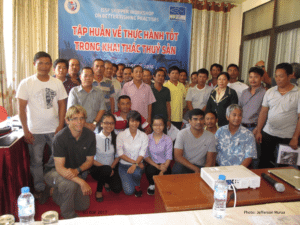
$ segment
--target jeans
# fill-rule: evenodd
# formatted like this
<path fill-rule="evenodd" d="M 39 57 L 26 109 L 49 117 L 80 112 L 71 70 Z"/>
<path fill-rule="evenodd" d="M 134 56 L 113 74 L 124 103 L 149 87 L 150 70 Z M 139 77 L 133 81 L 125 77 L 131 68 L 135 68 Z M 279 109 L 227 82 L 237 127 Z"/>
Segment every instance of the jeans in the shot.
<path fill-rule="evenodd" d="M 192 170 L 177 162 L 175 162 L 175 164 L 173 166 L 172 170 L 172 174 L 183 174 L 194 173 L 196 172 Z M 201 169 L 203 166 L 196 165 L 194 164 L 196 166 Z"/>
<path fill-rule="evenodd" d="M 133 174 L 128 174 L 127 171 L 132 165 L 130 165 L 119 163 L 119 174 L 122 182 L 122 186 L 125 194 L 127 195 L 131 195 L 134 194 L 136 185 L 137 186 L 140 186 L 140 182 L 143 172 L 143 171 L 138 165 L 136 168 Z"/>
<path fill-rule="evenodd" d="M 51 152 L 49 161 L 47 162 L 50 162 L 52 157 L 53 157 L 53 151 L 51 150 L 52 146 L 52 142 L 54 137 L 54 131 L 53 133 L 43 134 L 33 134 L 34 139 L 35 139 L 33 144 L 28 144 L 30 159 L 30 169 L 33 179 L 34 185 L 34 189 L 37 191 L 43 191 L 45 188 L 44 180 L 43 175 L 43 158 L 44 148 L 47 143 L 50 148 Z"/>

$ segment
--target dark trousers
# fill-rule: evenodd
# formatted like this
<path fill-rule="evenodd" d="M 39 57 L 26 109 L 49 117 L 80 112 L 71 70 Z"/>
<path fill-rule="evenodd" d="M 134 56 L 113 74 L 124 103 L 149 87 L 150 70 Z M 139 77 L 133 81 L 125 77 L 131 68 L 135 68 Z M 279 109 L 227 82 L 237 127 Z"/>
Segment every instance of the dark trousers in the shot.
<path fill-rule="evenodd" d="M 278 144 L 284 144 L 289 145 L 289 143 L 291 140 L 291 138 L 282 138 L 274 136 L 272 136 L 267 133 L 263 131 L 262 130 L 262 134 L 261 153 L 259 167 L 260 168 L 272 168 L 277 166 L 276 162 L 277 160 L 277 153 L 278 155 L 277 148 Z"/>
<path fill-rule="evenodd" d="M 175 122 L 171 121 L 171 122 L 177 129 L 181 130 L 182 124 L 182 122 Z"/>
<path fill-rule="evenodd" d="M 145 169 L 145 172 L 147 179 L 149 183 L 149 185 L 154 185 L 154 183 L 153 176 L 158 175 L 160 172 L 160 170 L 153 166 L 149 164 L 148 163 Z M 171 170 L 170 166 L 166 169 L 168 170 L 164 172 L 164 175 L 169 174 L 171 174 Z"/>
<path fill-rule="evenodd" d="M 106 183 L 109 184 L 110 188 L 114 193 L 118 193 L 121 192 L 122 188 L 121 180 L 119 174 L 118 169 L 118 165 L 115 167 L 113 176 L 110 176 L 112 172 L 112 168 L 111 167 L 107 165 L 102 165 L 104 166 L 92 166 L 91 170 L 90 171 L 91 175 L 94 179 L 98 181 L 97 186 L 97 192 L 102 192 L 104 184 Z"/>

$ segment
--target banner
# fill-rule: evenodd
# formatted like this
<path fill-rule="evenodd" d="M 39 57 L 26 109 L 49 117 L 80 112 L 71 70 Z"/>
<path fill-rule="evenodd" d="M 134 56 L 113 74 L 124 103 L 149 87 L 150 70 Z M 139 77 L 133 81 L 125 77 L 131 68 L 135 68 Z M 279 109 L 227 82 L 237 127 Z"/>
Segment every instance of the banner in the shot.
<path fill-rule="evenodd" d="M 93 59 L 100 58 L 103 60 L 109 60 L 114 63 L 123 63 L 127 66 L 133 66 L 138 64 L 152 71 L 161 66 L 168 68 L 175 65 L 182 69 L 188 70 L 189 66 L 190 49 L 192 14 L 192 5 L 185 3 L 179 3 L 139 0 L 59 0 L 59 56 L 66 59 L 75 58 L 81 62 L 81 67 L 86 66 L 92 66 Z"/>

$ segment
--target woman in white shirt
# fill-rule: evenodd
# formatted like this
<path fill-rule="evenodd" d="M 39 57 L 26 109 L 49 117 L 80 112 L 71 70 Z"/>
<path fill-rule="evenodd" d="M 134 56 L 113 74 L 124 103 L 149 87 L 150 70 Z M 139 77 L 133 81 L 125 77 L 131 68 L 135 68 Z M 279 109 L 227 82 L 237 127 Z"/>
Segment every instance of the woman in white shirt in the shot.
<path fill-rule="evenodd" d="M 103 200 L 102 192 L 103 186 L 108 184 L 110 186 L 104 186 L 107 192 L 111 190 L 115 193 L 119 193 L 122 189 L 121 181 L 119 176 L 118 169 L 119 158 L 116 154 L 116 136 L 114 132 L 115 123 L 116 121 L 114 116 L 110 113 L 105 113 L 102 117 L 100 123 L 100 133 L 96 135 L 96 154 L 94 158 L 94 164 L 91 169 L 91 174 L 94 179 L 98 181 L 97 186 L 96 196 L 96 201 L 100 202 L 104 201 Z"/>
<path fill-rule="evenodd" d="M 140 188 L 140 182 L 144 167 L 142 161 L 145 155 L 148 145 L 148 138 L 141 127 L 141 115 L 136 111 L 130 111 L 127 116 L 127 128 L 117 135 L 117 153 L 120 158 L 119 171 L 123 189 L 126 195 L 130 195 L 135 194 L 136 197 L 142 197 L 142 192 Z"/>

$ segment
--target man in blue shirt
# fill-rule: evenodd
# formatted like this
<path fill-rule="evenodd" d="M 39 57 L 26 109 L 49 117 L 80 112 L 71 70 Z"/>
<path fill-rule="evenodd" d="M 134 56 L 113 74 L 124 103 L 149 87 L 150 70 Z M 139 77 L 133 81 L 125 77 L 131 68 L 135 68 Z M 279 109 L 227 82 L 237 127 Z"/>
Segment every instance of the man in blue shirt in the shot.
<path fill-rule="evenodd" d="M 242 165 L 248 167 L 251 163 L 253 158 L 257 158 L 257 152 L 256 148 L 255 139 L 253 133 L 246 128 L 241 125 L 243 109 L 237 104 L 231 104 L 226 110 L 226 117 L 229 122 L 229 124 L 219 128 L 215 135 L 217 143 L 216 147 L 217 153 L 217 164 L 221 166 Z"/>

